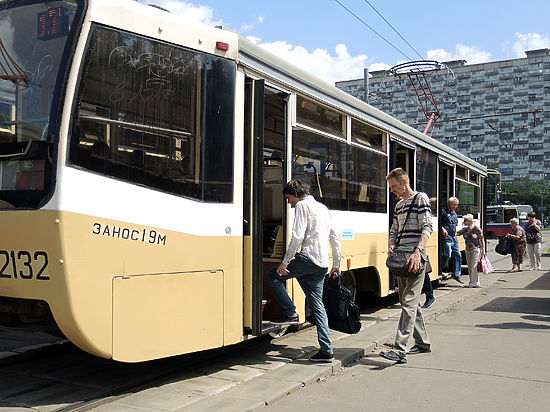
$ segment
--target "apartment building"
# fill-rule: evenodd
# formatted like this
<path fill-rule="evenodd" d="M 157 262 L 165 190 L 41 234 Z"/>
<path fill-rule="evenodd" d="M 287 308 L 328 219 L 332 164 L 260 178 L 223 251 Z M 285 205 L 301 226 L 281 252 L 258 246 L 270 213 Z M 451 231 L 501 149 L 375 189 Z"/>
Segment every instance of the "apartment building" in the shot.
<path fill-rule="evenodd" d="M 441 72 L 430 77 L 430 86 L 441 114 L 433 129 L 433 137 L 477 161 L 499 169 L 504 182 L 527 176 L 534 180 L 543 179 L 550 183 L 550 49 L 528 50 L 525 58 L 469 65 L 463 60 L 444 62 L 452 73 Z M 427 120 L 419 106 L 402 91 L 402 87 L 393 76 L 387 76 L 385 71 L 370 72 L 369 78 L 335 82 L 337 87 L 420 130 L 424 130 Z"/>

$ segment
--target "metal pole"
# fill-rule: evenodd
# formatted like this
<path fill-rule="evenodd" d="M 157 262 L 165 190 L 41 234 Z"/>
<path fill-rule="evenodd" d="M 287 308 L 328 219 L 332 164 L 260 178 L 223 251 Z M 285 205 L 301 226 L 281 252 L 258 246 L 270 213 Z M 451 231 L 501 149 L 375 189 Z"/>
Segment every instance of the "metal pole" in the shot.
<path fill-rule="evenodd" d="M 364 92 L 364 100 L 368 105 L 369 101 L 369 78 L 368 74 L 369 72 L 368 68 L 364 68 L 364 76 L 363 80 Z"/>
<path fill-rule="evenodd" d="M 425 128 L 423 133 L 427 135 L 427 133 L 434 120 L 436 116 L 436 113 L 431 113 L 429 120 Z"/>
<path fill-rule="evenodd" d="M 540 221 L 543 222 L 544 222 L 544 210 L 543 208 L 544 206 L 544 193 L 541 193 L 540 196 Z M 544 227 L 544 223 L 543 224 L 542 226 Z"/>

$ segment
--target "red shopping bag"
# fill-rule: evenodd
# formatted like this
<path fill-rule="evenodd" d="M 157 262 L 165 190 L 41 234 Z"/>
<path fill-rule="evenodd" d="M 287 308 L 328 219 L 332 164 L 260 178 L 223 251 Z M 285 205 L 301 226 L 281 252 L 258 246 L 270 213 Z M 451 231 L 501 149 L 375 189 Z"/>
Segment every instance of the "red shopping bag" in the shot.
<path fill-rule="evenodd" d="M 489 274 L 493 272 L 494 272 L 493 266 L 492 265 L 488 258 L 485 255 L 478 264 L 478 271 L 482 271 L 485 274 Z"/>

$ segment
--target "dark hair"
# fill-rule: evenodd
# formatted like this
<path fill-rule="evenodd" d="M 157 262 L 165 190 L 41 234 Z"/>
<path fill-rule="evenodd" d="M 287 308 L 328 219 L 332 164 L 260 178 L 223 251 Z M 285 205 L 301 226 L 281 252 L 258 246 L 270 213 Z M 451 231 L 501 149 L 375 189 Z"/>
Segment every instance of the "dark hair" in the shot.
<path fill-rule="evenodd" d="M 534 218 L 536 217 L 536 213 L 532 211 L 528 213 L 527 216 L 530 217 Z"/>
<path fill-rule="evenodd" d="M 306 196 L 310 194 L 310 188 L 307 184 L 300 181 L 301 180 L 294 179 L 285 184 L 282 191 L 283 195 L 291 195 L 300 198 Z"/>

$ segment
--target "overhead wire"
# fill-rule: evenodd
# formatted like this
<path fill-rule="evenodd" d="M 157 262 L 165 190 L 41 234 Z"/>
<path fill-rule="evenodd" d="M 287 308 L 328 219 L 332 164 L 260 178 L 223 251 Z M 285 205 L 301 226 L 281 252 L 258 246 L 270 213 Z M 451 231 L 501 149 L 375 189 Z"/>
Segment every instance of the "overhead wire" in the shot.
<path fill-rule="evenodd" d="M 338 0 L 335 0 L 339 5 L 363 24 L 393 48 L 410 61 L 412 61 L 412 59 L 406 54 L 398 48 L 369 25 L 362 19 Z"/>
<path fill-rule="evenodd" d="M 368 0 L 364 0 L 383 20 L 387 23 L 402 40 L 419 56 L 422 61 L 424 58 L 399 32 L 392 26 L 389 22 Z"/>

